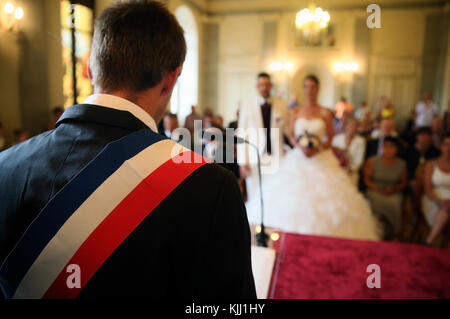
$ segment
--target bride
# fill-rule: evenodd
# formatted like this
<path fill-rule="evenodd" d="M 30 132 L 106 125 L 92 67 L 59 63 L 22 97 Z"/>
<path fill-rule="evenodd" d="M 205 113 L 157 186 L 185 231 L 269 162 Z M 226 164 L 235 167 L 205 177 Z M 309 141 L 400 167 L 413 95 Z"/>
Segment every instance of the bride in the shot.
<path fill-rule="evenodd" d="M 317 100 L 319 89 L 319 82 L 316 76 L 308 75 L 304 80 L 303 88 L 306 104 L 291 111 L 290 128 L 290 139 L 295 148 L 287 153 L 281 161 L 279 171 L 265 178 L 263 187 L 264 201 L 264 222 L 265 226 L 289 232 L 357 239 L 376 240 L 380 238 L 379 229 L 375 218 L 372 214 L 368 203 L 356 187 L 345 170 L 341 168 L 337 159 L 330 148 L 333 136 L 332 112 L 318 105 Z M 247 203 L 247 211 L 250 224 L 256 225 L 260 223 L 260 202 L 254 198 Z"/>

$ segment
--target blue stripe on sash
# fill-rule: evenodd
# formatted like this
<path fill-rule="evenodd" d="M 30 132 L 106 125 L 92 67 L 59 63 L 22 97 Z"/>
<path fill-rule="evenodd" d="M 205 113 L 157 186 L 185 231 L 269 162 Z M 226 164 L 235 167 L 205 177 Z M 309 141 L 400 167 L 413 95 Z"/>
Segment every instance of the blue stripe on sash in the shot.
<path fill-rule="evenodd" d="M 164 137 L 150 130 L 142 130 L 131 134 L 109 144 L 83 169 L 52 198 L 30 225 L 17 244 L 5 260 L 0 269 L 0 285 L 6 298 L 12 298 L 18 286 L 29 269 L 45 247 L 69 218 L 94 191 L 127 160 L 133 157 L 151 145 L 164 139 Z"/>

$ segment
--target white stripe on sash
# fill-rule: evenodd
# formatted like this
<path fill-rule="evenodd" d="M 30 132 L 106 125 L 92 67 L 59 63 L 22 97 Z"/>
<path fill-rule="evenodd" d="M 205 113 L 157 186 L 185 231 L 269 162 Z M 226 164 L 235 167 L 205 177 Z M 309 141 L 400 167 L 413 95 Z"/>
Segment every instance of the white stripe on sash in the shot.
<path fill-rule="evenodd" d="M 163 140 L 153 144 L 125 162 L 89 196 L 86 200 L 72 215 L 64 224 L 40 254 L 21 281 L 13 297 L 15 299 L 41 299 L 51 285 L 82 244 L 98 226 L 123 199 L 150 174 L 170 159 L 187 150 L 171 140 Z"/>

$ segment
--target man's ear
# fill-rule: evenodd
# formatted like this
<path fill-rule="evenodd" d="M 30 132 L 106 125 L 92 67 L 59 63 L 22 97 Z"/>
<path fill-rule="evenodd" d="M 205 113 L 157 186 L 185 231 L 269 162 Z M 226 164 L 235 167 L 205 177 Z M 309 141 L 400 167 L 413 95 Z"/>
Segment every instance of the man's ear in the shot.
<path fill-rule="evenodd" d="M 181 72 L 182 68 L 181 65 L 174 70 L 167 73 L 163 80 L 163 84 L 161 90 L 161 95 L 165 96 L 171 93 Z"/>

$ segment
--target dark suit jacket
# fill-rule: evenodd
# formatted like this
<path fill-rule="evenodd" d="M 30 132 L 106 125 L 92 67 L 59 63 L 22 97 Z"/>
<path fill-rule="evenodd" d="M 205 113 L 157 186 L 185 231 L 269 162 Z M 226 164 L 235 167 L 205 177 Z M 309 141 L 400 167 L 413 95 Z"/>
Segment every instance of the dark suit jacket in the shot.
<path fill-rule="evenodd" d="M 409 147 L 406 152 L 406 160 L 408 172 L 408 176 L 409 180 L 411 180 L 415 179 L 417 168 L 418 168 L 420 163 L 421 153 L 417 150 L 415 146 L 414 145 L 410 147 Z M 440 150 L 435 147 L 432 144 L 426 151 L 423 156 L 426 161 L 431 160 L 438 158 L 441 154 Z"/>
<path fill-rule="evenodd" d="M 120 297 L 149 298 L 255 298 L 256 294 L 251 267 L 250 246 L 250 232 L 244 204 L 235 177 L 228 171 L 215 164 L 206 164 L 197 170 L 185 180 L 139 225 L 98 270 L 80 293 L 79 298 Z M 29 225 L 50 199 L 109 143 L 136 131 L 150 129 L 130 113 L 93 105 L 77 105 L 68 109 L 59 120 L 56 128 L 0 153 L 0 264 Z"/>

